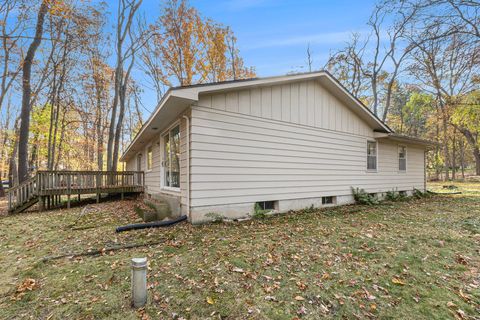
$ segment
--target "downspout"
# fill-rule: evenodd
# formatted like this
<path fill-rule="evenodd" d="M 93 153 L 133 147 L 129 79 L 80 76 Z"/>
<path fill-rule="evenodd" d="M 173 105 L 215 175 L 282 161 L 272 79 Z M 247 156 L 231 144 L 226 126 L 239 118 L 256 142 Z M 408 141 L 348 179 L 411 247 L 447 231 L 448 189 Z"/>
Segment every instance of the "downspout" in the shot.
<path fill-rule="evenodd" d="M 187 170 L 186 174 L 187 178 L 186 185 L 186 193 L 187 211 L 188 219 L 191 223 L 190 202 L 190 120 L 188 116 L 187 115 L 183 115 L 183 117 L 186 121 L 186 134 L 187 160 Z"/>

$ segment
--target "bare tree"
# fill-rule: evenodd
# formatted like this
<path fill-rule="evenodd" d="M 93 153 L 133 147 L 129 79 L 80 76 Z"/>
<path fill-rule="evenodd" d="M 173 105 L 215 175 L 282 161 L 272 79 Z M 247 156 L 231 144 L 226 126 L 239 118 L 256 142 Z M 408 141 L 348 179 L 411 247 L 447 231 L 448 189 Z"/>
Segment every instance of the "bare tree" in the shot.
<path fill-rule="evenodd" d="M 307 58 L 307 62 L 308 72 L 312 72 L 312 68 L 313 64 L 312 55 L 310 47 L 310 43 L 308 43 L 306 52 Z"/>
<path fill-rule="evenodd" d="M 364 75 L 364 59 L 367 43 L 366 41 L 361 41 L 359 33 L 353 33 L 351 39 L 347 44 L 346 47 L 330 55 L 330 57 L 325 66 L 326 69 L 336 76 L 353 95 L 359 98 L 366 93 L 368 89 L 367 80 L 368 80 Z"/>
<path fill-rule="evenodd" d="M 422 86 L 423 90 L 427 91 L 435 96 L 442 123 L 443 139 L 443 147 L 445 163 L 445 179 L 449 178 L 450 157 L 449 146 L 449 135 L 448 128 L 451 124 L 451 118 L 453 110 L 459 102 L 458 99 L 475 88 L 475 76 L 480 70 L 480 51 L 478 47 L 475 43 L 471 43 L 468 38 L 460 34 L 455 34 L 441 38 L 436 38 L 435 35 L 441 33 L 441 27 L 437 25 L 430 28 L 424 38 L 429 39 L 420 43 L 415 43 L 416 47 L 413 53 L 414 62 L 410 68 L 410 71 L 416 78 Z M 465 131 L 466 128 L 457 127 L 458 130 L 463 133 L 468 142 L 473 142 L 469 137 L 469 133 Z"/>
<path fill-rule="evenodd" d="M 22 45 L 20 42 L 22 38 L 16 36 L 25 30 L 25 19 L 24 15 L 19 8 L 21 1 L 12 0 L 0 4 L 0 29 L 1 45 L 0 52 L 2 67 L 0 86 L 0 110 L 2 110 L 3 103 L 7 94 L 10 90 L 21 70 L 21 65 L 20 60 L 23 55 L 22 52 Z M 13 10 L 20 10 L 20 13 L 17 14 L 18 17 L 14 20 L 11 16 Z M 10 22 L 12 20 L 15 22 Z"/>
<path fill-rule="evenodd" d="M 20 184 L 28 178 L 28 146 L 29 130 L 31 106 L 31 70 L 36 51 L 42 40 L 44 22 L 48 9 L 49 1 L 43 0 L 39 8 L 34 38 L 29 47 L 23 62 L 23 73 L 22 84 L 23 88 L 22 99 L 22 105 L 20 118 L 21 120 L 19 136 L 18 155 L 18 176 Z"/>
<path fill-rule="evenodd" d="M 140 49 L 139 56 L 142 63 L 139 64 L 140 67 L 151 81 L 153 89 L 155 90 L 158 105 L 163 95 L 166 90 L 165 86 L 169 84 L 163 64 L 161 48 L 163 44 L 163 38 L 157 35 L 158 31 L 156 26 L 147 27 L 143 19 L 142 18 L 139 28 L 142 32 L 150 41 L 144 41 L 144 42 Z"/>
<path fill-rule="evenodd" d="M 116 33 L 116 62 L 114 88 L 114 94 L 110 124 L 108 137 L 107 154 L 107 166 L 108 170 L 116 171 L 118 160 L 120 136 L 123 124 L 123 120 L 125 113 L 126 91 L 132 68 L 134 64 L 136 50 L 138 49 L 135 39 L 133 38 L 132 25 L 135 14 L 141 4 L 142 0 L 119 0 Z M 128 63 L 126 70 L 125 69 L 125 63 Z M 129 36 L 129 42 L 125 42 Z"/>

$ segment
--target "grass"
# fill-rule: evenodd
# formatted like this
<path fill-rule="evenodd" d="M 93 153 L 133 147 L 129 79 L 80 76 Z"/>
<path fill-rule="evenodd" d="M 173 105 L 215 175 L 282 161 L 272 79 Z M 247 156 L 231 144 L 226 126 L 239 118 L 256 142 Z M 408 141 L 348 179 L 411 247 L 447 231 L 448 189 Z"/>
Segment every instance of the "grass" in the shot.
<path fill-rule="evenodd" d="M 114 228 L 138 219 L 134 212 L 135 201 L 121 201 L 90 205 L 82 217 L 80 208 L 39 213 L 33 212 L 0 218 L 0 318 L 65 319 L 134 319 L 141 318 L 234 319 L 351 318 L 427 319 L 464 318 L 476 319 L 480 311 L 480 184 L 455 183 L 463 194 L 435 196 L 431 198 L 388 203 L 375 206 L 349 206 L 285 214 L 239 223 L 221 223 L 199 226 L 183 223 L 171 228 L 144 230 L 115 234 Z M 130 306 L 130 258 L 144 256 L 149 258 L 149 303 L 145 309 L 134 310 Z M 61 259 L 42 262 L 42 257 L 104 248 L 119 244 L 146 243 L 161 240 L 165 243 L 148 247 L 117 251 L 103 255 Z M 442 190 L 442 183 L 430 187 Z"/>

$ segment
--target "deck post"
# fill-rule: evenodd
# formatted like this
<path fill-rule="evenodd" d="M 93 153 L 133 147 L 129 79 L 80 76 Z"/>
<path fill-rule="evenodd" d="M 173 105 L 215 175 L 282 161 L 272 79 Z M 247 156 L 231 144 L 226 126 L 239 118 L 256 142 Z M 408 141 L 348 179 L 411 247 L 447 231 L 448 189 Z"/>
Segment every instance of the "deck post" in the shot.
<path fill-rule="evenodd" d="M 124 200 L 124 192 L 121 192 L 121 200 Z"/>
<path fill-rule="evenodd" d="M 41 212 L 45 210 L 45 198 L 42 196 L 40 196 L 39 199 L 39 211 Z"/>
<path fill-rule="evenodd" d="M 100 195 L 98 192 L 96 195 L 96 203 L 99 203 L 100 201 Z"/>
<path fill-rule="evenodd" d="M 79 192 L 78 197 L 78 202 L 82 201 L 81 200 L 81 195 Z"/>
<path fill-rule="evenodd" d="M 69 193 L 67 196 L 67 209 L 70 209 L 70 200 L 71 196 Z"/>
<path fill-rule="evenodd" d="M 50 207 L 50 196 L 47 196 L 47 208 L 49 211 Z"/>

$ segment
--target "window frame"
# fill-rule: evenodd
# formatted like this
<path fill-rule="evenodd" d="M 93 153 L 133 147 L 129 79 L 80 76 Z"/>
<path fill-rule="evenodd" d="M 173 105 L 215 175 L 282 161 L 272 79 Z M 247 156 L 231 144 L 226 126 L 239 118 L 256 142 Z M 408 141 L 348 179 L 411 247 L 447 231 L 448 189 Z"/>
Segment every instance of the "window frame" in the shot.
<path fill-rule="evenodd" d="M 324 206 L 328 206 L 335 205 L 336 203 L 336 196 L 322 196 L 322 205 Z"/>
<path fill-rule="evenodd" d="M 372 139 L 368 139 L 366 142 L 366 171 L 371 173 L 375 173 L 378 172 L 378 141 Z M 368 166 L 368 159 L 370 155 L 369 156 L 368 151 L 369 143 L 375 143 L 375 169 L 369 169 Z"/>
<path fill-rule="evenodd" d="M 146 146 L 145 151 L 145 172 L 151 172 L 153 169 L 153 147 L 152 143 L 150 143 Z M 151 159 L 150 168 L 149 166 L 149 149 L 151 149 Z"/>
<path fill-rule="evenodd" d="M 405 145 L 398 145 L 397 148 L 397 152 L 398 168 L 398 172 L 401 173 L 405 173 L 407 172 L 408 154 L 407 146 Z M 404 157 L 403 159 L 405 160 L 405 169 L 402 170 L 400 167 L 400 161 L 402 158 L 400 158 L 400 149 L 403 148 L 404 148 Z"/>
<path fill-rule="evenodd" d="M 170 140 L 170 131 L 178 126 L 179 130 L 179 146 L 180 148 L 182 138 L 181 123 L 180 118 L 169 125 L 165 130 L 160 133 L 160 142 L 161 140 L 160 149 L 160 153 L 161 165 L 160 172 L 161 190 L 166 193 L 171 192 L 174 194 L 181 192 L 181 184 L 179 180 L 179 186 L 180 187 L 172 187 L 166 185 L 166 173 L 165 160 L 166 162 L 165 155 L 165 136 L 168 135 Z M 180 152 L 179 163 L 180 163 L 179 174 L 180 175 L 179 179 L 181 178 L 181 152 Z"/>

